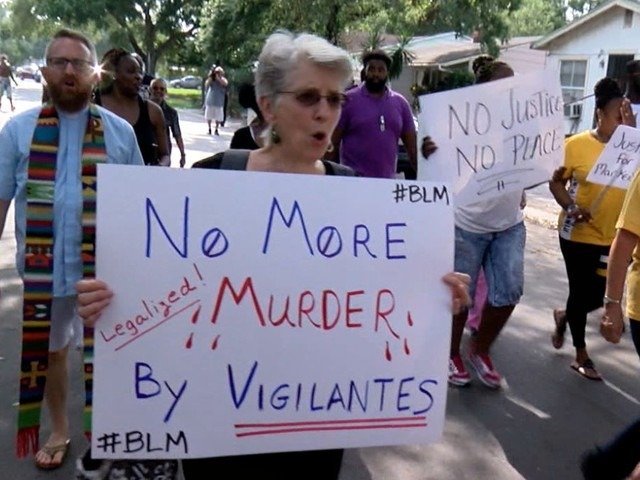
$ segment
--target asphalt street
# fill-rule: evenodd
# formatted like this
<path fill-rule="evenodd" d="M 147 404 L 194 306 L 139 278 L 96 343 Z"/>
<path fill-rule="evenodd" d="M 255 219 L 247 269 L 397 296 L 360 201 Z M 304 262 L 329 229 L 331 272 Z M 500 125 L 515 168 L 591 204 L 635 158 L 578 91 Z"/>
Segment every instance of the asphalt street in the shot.
<path fill-rule="evenodd" d="M 590 319 L 587 332 L 587 344 L 592 357 L 604 377 L 604 382 L 588 381 L 569 369 L 573 353 L 569 338 L 562 350 L 554 350 L 549 339 L 553 328 L 552 309 L 564 304 L 567 291 L 566 277 L 553 224 L 558 210 L 544 185 L 529 192 L 525 213 L 527 230 L 525 295 L 493 349 L 493 361 L 505 378 L 505 387 L 497 391 L 486 389 L 476 378 L 467 388 L 449 388 L 444 438 L 436 444 L 347 450 L 340 480 L 472 480 L 530 479 L 535 480 L 577 480 L 581 478 L 578 463 L 581 453 L 595 444 L 606 440 L 640 414 L 640 385 L 637 381 L 640 364 L 628 333 L 619 346 L 610 345 L 600 338 L 597 329 L 597 312 Z M 71 352 L 71 397 L 70 414 L 72 429 L 72 446 L 69 459 L 60 470 L 40 473 L 34 466 L 31 458 L 19 461 L 14 457 L 17 407 L 20 342 L 20 303 L 21 285 L 14 266 L 15 245 L 13 219 L 10 214 L 0 246 L 0 480 L 30 479 L 68 480 L 73 478 L 73 458 L 82 452 L 87 444 L 82 434 L 80 424 L 83 393 L 79 351 Z M 187 153 L 187 164 L 226 148 L 238 121 L 231 122 L 218 137 L 206 135 L 206 126 L 200 111 L 179 111 Z M 38 104 L 41 86 L 27 79 L 15 91 L 17 111 Z M 0 126 L 9 118 L 8 105 L 3 101 Z M 45 422 L 42 435 L 45 439 L 48 427 Z M 174 149 L 174 165 L 179 153 Z"/>

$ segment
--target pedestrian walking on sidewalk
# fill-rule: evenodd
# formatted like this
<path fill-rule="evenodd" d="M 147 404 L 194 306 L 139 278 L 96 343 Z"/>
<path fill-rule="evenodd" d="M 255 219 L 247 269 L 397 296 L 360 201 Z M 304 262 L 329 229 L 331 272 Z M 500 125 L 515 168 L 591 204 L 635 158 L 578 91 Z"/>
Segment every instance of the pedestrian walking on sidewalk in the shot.
<path fill-rule="evenodd" d="M 87 272 L 93 272 L 95 245 L 95 199 L 96 167 L 97 163 L 143 164 L 133 131 L 125 121 L 105 110 L 90 103 L 92 91 L 97 81 L 96 54 L 94 45 L 81 33 L 63 29 L 54 34 L 45 51 L 46 65 L 41 69 L 48 87 L 51 103 L 22 112 L 8 121 L 0 133 L 0 236 L 3 229 L 10 202 L 15 199 L 16 264 L 24 282 L 23 315 L 23 335 L 17 449 L 19 458 L 35 452 L 35 464 L 42 469 L 51 470 L 62 466 L 69 449 L 69 423 L 67 415 L 68 384 L 67 353 L 73 333 L 73 321 L 76 314 L 76 282 Z M 39 449 L 40 406 L 44 397 L 51 417 L 51 433 Z M 91 381 L 91 344 L 85 344 L 87 386 Z M 86 409 L 86 425 L 90 425 L 90 410 Z M 91 394 L 88 390 L 87 402 L 90 407 Z"/>
<path fill-rule="evenodd" d="M 570 367 L 586 379 L 603 380 L 587 351 L 585 337 L 587 314 L 601 307 L 611 300 L 604 296 L 609 250 L 615 234 L 615 225 L 623 203 L 625 191 L 618 188 L 596 184 L 588 181 L 587 176 L 619 124 L 636 125 L 629 102 L 614 79 L 606 77 L 597 82 L 594 89 L 596 106 L 596 128 L 574 135 L 566 140 L 564 165 L 555 172 L 549 184 L 551 192 L 562 209 L 558 221 L 559 241 L 568 277 L 569 291 L 565 309 L 557 309 L 553 312 L 555 327 L 552 337 L 553 348 L 562 348 L 567 323 L 570 329 L 576 354 Z"/>

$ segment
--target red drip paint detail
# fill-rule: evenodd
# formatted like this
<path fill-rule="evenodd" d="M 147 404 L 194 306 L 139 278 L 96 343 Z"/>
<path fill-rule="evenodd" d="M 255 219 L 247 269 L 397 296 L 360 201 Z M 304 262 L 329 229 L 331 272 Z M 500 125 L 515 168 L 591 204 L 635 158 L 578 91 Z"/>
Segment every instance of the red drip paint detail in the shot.
<path fill-rule="evenodd" d="M 196 264 L 194 263 L 193 262 L 193 266 L 200 280 L 204 280 L 204 279 L 199 270 Z"/>
<path fill-rule="evenodd" d="M 408 344 L 408 340 L 406 337 L 404 340 L 404 351 L 406 355 L 410 355 L 410 349 Z"/>
<path fill-rule="evenodd" d="M 387 340 L 386 344 L 385 353 L 385 357 L 387 361 L 391 361 L 392 360 L 392 356 L 389 345 L 389 343 Z"/>
<path fill-rule="evenodd" d="M 191 333 L 185 345 L 185 346 L 187 349 L 191 349 L 193 344 L 193 333 Z"/>
<path fill-rule="evenodd" d="M 191 323 L 194 324 L 198 321 L 200 312 L 201 310 L 201 306 L 198 306 L 198 307 L 193 314 L 191 318 Z"/>
<path fill-rule="evenodd" d="M 407 312 L 407 321 L 409 326 L 412 327 L 414 324 L 412 317 L 411 312 Z"/>
<path fill-rule="evenodd" d="M 220 337 L 220 335 L 217 335 L 214 339 L 211 346 L 211 349 L 214 350 L 217 348 Z"/>

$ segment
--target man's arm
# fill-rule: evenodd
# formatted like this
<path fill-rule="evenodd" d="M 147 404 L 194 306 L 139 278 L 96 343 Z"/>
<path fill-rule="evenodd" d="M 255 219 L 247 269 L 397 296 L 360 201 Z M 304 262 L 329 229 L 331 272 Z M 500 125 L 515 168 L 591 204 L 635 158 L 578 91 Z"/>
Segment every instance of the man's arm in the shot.
<path fill-rule="evenodd" d="M 415 130 L 411 130 L 401 135 L 401 139 L 407 152 L 409 162 L 416 173 L 417 173 L 417 136 Z"/>
<path fill-rule="evenodd" d="M 2 238 L 2 236 L 6 220 L 7 213 L 11 202 L 11 200 L 1 200 L 0 198 L 0 238 Z"/>

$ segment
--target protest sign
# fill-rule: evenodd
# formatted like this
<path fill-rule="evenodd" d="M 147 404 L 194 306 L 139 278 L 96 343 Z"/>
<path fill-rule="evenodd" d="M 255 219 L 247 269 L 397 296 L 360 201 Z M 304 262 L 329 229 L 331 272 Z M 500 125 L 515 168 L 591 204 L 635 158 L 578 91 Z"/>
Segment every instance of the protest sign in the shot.
<path fill-rule="evenodd" d="M 456 205 L 465 205 L 498 196 L 505 192 L 521 190 L 549 180 L 554 170 L 562 164 L 564 141 L 563 101 L 557 73 L 543 71 L 420 97 L 419 146 L 424 136 L 430 136 L 439 148 L 426 160 L 421 154 L 418 164 L 418 179 L 450 182 L 454 191 Z"/>
<path fill-rule="evenodd" d="M 440 438 L 444 422 L 451 315 L 451 294 L 440 278 L 453 269 L 453 216 L 449 186 L 439 183 L 232 171 L 163 169 L 102 165 L 98 169 L 97 252 L 97 277 L 106 281 L 115 294 L 95 328 L 92 452 L 96 458 L 184 458 L 266 452 L 429 442 Z"/>
<path fill-rule="evenodd" d="M 599 184 L 623 189 L 627 189 L 638 166 L 638 160 L 640 157 L 640 130 L 633 127 L 623 125 L 619 125 L 595 163 L 587 177 L 587 181 Z"/>

